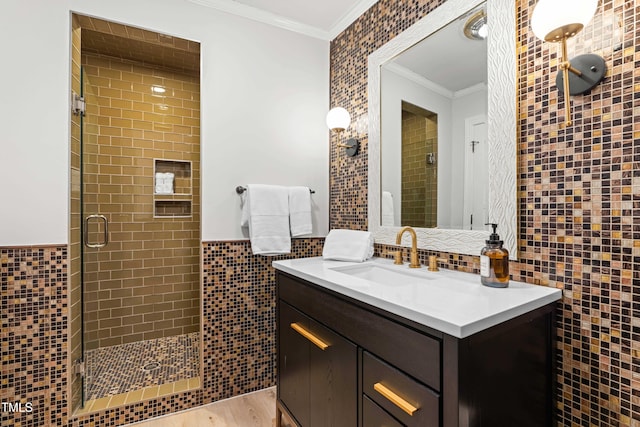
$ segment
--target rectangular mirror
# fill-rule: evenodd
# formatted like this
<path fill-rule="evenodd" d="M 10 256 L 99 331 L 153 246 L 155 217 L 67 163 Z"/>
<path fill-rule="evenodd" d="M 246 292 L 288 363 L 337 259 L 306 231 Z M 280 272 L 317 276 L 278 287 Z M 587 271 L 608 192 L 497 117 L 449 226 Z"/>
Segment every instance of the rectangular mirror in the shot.
<path fill-rule="evenodd" d="M 484 230 L 488 220 L 487 111 L 487 25 L 486 4 L 484 4 L 458 18 L 382 65 L 381 76 L 381 188 L 383 199 L 381 209 L 382 225 L 451 229 Z"/>
<path fill-rule="evenodd" d="M 417 230 L 420 248 L 465 254 L 478 255 L 489 233 L 486 222 L 497 223 L 499 232 L 512 259 L 516 259 L 517 212 L 516 165 L 515 28 L 515 6 L 507 0 L 468 1 L 449 0 L 369 56 L 369 227 L 379 243 L 393 244 L 399 227 L 409 225 Z"/>

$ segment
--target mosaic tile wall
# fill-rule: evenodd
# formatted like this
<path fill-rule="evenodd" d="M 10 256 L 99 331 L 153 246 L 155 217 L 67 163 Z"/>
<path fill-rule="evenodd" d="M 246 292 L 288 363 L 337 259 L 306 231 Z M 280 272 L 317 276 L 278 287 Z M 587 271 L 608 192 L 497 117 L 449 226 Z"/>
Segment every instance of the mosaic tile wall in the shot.
<path fill-rule="evenodd" d="M 519 157 L 519 260 L 510 266 L 513 279 L 564 289 L 564 298 L 558 307 L 557 328 L 557 385 L 556 401 L 558 426 L 640 426 L 640 209 L 640 98 L 636 95 L 640 90 L 640 9 L 634 0 L 603 0 L 593 22 L 569 48 L 571 56 L 591 51 L 603 55 L 609 69 L 605 81 L 588 95 L 573 97 L 575 125 L 567 130 L 563 128 L 564 106 L 554 87 L 558 60 L 556 46 L 540 42 L 529 29 L 529 17 L 535 0 L 517 0 L 519 69 L 518 101 L 520 110 L 518 143 Z M 331 43 L 331 105 L 345 106 L 357 122 L 367 115 L 367 56 L 440 4 L 440 0 L 381 0 Z M 331 228 L 367 229 L 367 131 L 357 133 L 352 126 L 349 136 L 360 138 L 362 151 L 354 160 L 346 161 L 334 145 L 331 151 Z M 442 266 L 478 273 L 478 257 L 441 253 Z M 385 257 L 389 247 L 377 245 L 377 252 Z M 421 250 L 423 264 L 430 253 Z"/>
<path fill-rule="evenodd" d="M 29 247 L 12 249 L 0 248 L 0 337 L 1 345 L 0 402 L 5 403 L 21 404 L 14 413 L 0 407 L 0 426 L 18 425 L 22 427 L 57 426 L 65 425 L 68 390 L 67 372 L 69 329 L 69 315 L 67 275 L 68 252 L 66 247 L 50 247 L 34 248 Z"/>
<path fill-rule="evenodd" d="M 0 248 L 2 371 L 2 401 L 32 402 L 32 413 L 0 412 L 0 425 L 18 425 L 22 427 L 93 426 L 118 426 L 181 410 L 275 385 L 275 270 L 270 266 L 273 260 L 321 255 L 323 238 L 293 239 L 291 255 L 276 257 L 252 256 L 249 241 L 203 242 L 203 360 L 204 372 L 202 389 L 150 400 L 77 418 L 70 417 L 68 402 L 67 366 L 68 358 L 67 343 L 68 337 L 67 248 Z"/>

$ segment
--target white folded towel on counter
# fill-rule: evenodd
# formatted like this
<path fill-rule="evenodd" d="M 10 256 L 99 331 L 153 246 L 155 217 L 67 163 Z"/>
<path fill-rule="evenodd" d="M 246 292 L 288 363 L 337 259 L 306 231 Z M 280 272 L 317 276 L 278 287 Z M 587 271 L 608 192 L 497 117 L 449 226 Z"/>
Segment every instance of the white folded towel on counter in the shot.
<path fill-rule="evenodd" d="M 334 229 L 329 232 L 325 239 L 323 250 L 323 258 L 329 260 L 333 260 L 357 262 L 362 262 L 372 257 L 374 253 L 374 240 L 373 236 L 370 232 L 353 230 L 339 229 Z"/>
<path fill-rule="evenodd" d="M 293 187 L 289 187 L 289 206 L 290 226 L 291 236 L 295 237 L 307 235 L 312 233 L 312 225 L 311 202 L 310 190 L 308 187 L 297 186 Z"/>
<path fill-rule="evenodd" d="M 387 191 L 382 191 L 381 210 L 381 226 L 395 226 L 394 209 L 394 204 L 393 197 L 391 193 Z"/>
<path fill-rule="evenodd" d="M 289 224 L 289 192 L 287 187 L 271 185 L 251 184 L 247 186 L 246 194 L 242 210 L 241 224 L 248 225 L 251 244 L 253 254 L 270 255 L 286 254 L 291 252 L 291 242 Z"/>

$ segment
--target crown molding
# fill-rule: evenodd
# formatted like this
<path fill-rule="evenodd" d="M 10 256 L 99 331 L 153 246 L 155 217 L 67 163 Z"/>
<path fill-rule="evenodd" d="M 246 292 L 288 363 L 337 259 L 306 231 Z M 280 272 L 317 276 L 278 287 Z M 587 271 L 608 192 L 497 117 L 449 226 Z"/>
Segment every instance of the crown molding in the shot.
<path fill-rule="evenodd" d="M 306 35 L 317 39 L 328 40 L 329 36 L 328 32 L 319 29 L 315 27 L 304 24 L 257 8 L 232 1 L 224 0 L 189 0 L 190 2 L 239 16 L 287 30 Z"/>
<path fill-rule="evenodd" d="M 425 78 L 403 66 L 393 63 L 384 64 L 385 69 L 392 72 L 434 92 L 447 98 L 452 99 L 454 96 L 454 92 L 445 88 L 445 87 Z"/>
<path fill-rule="evenodd" d="M 483 90 L 487 90 L 487 83 L 482 82 L 454 92 L 432 81 L 425 78 L 403 66 L 393 63 L 384 64 L 384 68 L 388 71 L 407 79 L 434 92 L 450 99 L 461 98 Z"/>
<path fill-rule="evenodd" d="M 453 93 L 453 98 L 461 98 L 477 92 L 484 91 L 488 90 L 487 89 L 487 83 L 482 82 L 457 91 Z"/>
<path fill-rule="evenodd" d="M 328 32 L 329 36 L 329 40 L 333 40 L 354 22 L 364 13 L 379 1 L 377 0 L 361 0 L 357 3 L 341 18 L 330 28 Z"/>
<path fill-rule="evenodd" d="M 342 32 L 362 14 L 379 0 L 361 0 L 357 3 L 327 31 L 316 27 L 301 23 L 267 11 L 233 1 L 225 0 L 187 0 L 193 3 L 270 25 L 326 41 L 331 41 Z"/>

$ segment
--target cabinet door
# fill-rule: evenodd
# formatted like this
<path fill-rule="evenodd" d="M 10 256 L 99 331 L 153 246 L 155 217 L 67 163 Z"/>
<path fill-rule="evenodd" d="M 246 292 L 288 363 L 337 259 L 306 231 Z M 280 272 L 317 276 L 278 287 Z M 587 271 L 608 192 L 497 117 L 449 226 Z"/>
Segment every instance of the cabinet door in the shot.
<path fill-rule="evenodd" d="M 309 392 L 310 386 L 309 355 L 310 347 L 307 339 L 290 327 L 293 323 L 309 329 L 309 320 L 306 316 L 279 300 L 278 335 L 278 364 L 277 368 L 278 382 L 278 397 L 298 423 L 302 427 L 310 426 L 310 419 Z"/>
<path fill-rule="evenodd" d="M 311 427 L 331 427 L 353 427 L 357 425 L 357 347 L 352 343 L 311 319 L 310 328 L 314 334 L 329 346 L 324 350 L 310 343 L 310 377 Z"/>
<path fill-rule="evenodd" d="M 278 383 L 278 397 L 302 427 L 352 427 L 357 425 L 357 346 L 283 302 L 279 300 Z"/>

